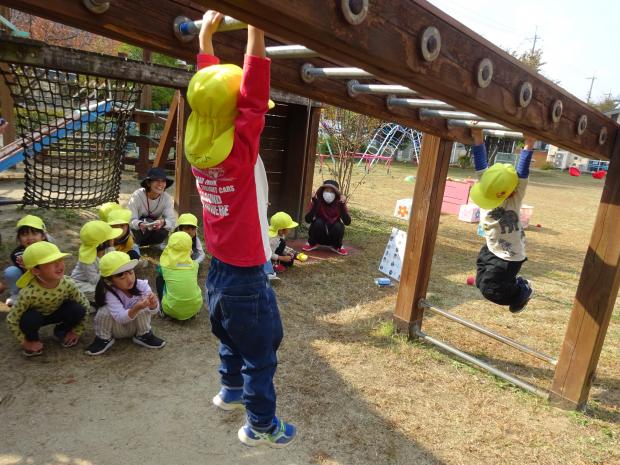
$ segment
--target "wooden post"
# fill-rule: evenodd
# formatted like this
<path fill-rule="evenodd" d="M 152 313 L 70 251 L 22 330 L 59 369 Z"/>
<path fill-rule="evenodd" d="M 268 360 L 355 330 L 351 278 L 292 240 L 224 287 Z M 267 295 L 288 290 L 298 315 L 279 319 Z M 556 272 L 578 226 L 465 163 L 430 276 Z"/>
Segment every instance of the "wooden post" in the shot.
<path fill-rule="evenodd" d="M 176 210 L 179 214 L 189 212 L 193 213 L 199 218 L 201 218 L 201 207 L 196 190 L 194 177 L 191 171 L 191 166 L 184 155 L 184 136 L 186 124 L 190 113 L 190 109 L 187 103 L 185 96 L 178 92 L 178 102 L 176 134 L 176 152 L 175 175 L 175 192 L 174 201 Z"/>
<path fill-rule="evenodd" d="M 452 142 L 444 140 L 424 133 L 419 167 L 417 173 L 413 198 L 412 212 L 410 218 L 406 245 L 398 295 L 394 316 L 394 322 L 398 331 L 405 332 L 411 337 L 413 325 L 420 326 L 424 310 L 418 308 L 418 301 L 426 296 L 437 234 L 441 209 L 452 146 Z"/>
<path fill-rule="evenodd" d="M 141 101 L 140 105 L 141 109 L 148 109 L 148 110 L 152 109 L 152 87 L 149 85 L 144 85 L 142 90 L 141 97 Z M 144 63 L 150 63 L 152 54 L 151 50 L 143 49 L 143 59 Z"/>
<path fill-rule="evenodd" d="M 612 157 L 588 250 L 584 261 L 573 307 L 558 361 L 551 390 L 550 399 L 561 406 L 569 408 L 583 409 L 586 403 L 616 299 L 620 283 L 620 159 L 620 140 L 616 140 L 615 152 Z"/>
<path fill-rule="evenodd" d="M 153 164 L 154 167 L 165 167 L 171 147 L 178 128 L 177 119 L 177 112 L 179 105 L 180 93 L 177 89 L 171 102 L 167 118 L 161 136 Z"/>
<path fill-rule="evenodd" d="M 308 137 L 306 149 L 305 163 L 303 175 L 301 183 L 300 215 L 298 220 L 303 221 L 304 210 L 309 203 L 312 193 L 314 171 L 317 151 L 318 135 L 318 130 L 320 122 L 321 112 L 321 107 L 311 106 L 310 113 L 307 131 L 308 131 Z"/>
<path fill-rule="evenodd" d="M 139 151 L 139 157 L 136 163 L 135 168 L 136 173 L 137 171 L 138 176 L 142 177 L 146 175 L 146 173 L 150 166 L 150 161 L 149 157 L 151 144 L 149 139 L 150 135 L 150 124 L 145 122 L 140 122 L 139 127 L 140 135 L 137 143 Z"/>

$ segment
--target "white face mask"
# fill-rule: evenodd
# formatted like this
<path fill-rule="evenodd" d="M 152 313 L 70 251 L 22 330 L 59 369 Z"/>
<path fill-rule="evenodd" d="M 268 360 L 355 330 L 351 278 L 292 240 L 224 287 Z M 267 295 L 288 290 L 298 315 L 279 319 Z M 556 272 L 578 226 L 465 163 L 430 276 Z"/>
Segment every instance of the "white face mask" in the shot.
<path fill-rule="evenodd" d="M 322 196 L 323 196 L 324 201 L 329 204 L 330 204 L 335 200 L 336 196 L 337 195 L 333 192 L 328 191 L 324 191 Z"/>

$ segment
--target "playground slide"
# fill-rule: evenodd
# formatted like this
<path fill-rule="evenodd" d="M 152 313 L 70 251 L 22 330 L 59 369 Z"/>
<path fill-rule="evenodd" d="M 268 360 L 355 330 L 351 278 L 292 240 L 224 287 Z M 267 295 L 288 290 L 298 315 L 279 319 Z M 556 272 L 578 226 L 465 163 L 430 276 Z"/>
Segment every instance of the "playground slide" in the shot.
<path fill-rule="evenodd" d="M 39 152 L 42 148 L 50 145 L 70 135 L 74 131 L 79 130 L 84 123 L 94 122 L 98 117 L 110 111 L 113 106 L 113 101 L 108 100 L 98 102 L 94 102 L 84 109 L 76 110 L 64 118 L 60 118 L 55 125 L 42 128 L 40 132 L 33 133 L 30 143 L 24 148 L 23 141 L 19 139 L 0 148 L 0 172 L 9 168 L 24 160 L 25 152 L 31 153 L 34 147 L 35 152 Z"/>

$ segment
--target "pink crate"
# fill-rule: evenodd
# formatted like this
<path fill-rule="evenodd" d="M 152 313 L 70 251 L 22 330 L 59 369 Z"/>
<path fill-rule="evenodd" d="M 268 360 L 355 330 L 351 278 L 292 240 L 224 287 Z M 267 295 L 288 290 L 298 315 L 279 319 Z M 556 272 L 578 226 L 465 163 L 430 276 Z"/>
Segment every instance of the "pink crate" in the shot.
<path fill-rule="evenodd" d="M 469 193 L 472 186 L 471 182 L 450 181 L 446 181 L 445 191 L 441 208 L 441 213 L 446 213 L 459 214 L 461 205 L 468 204 L 469 198 Z"/>

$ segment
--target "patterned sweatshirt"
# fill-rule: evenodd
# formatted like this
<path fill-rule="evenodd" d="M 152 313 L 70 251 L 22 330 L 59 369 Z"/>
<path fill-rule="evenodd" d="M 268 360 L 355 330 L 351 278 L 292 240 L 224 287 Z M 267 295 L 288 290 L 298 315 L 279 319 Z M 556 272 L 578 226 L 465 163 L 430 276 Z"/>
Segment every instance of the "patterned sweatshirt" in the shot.
<path fill-rule="evenodd" d="M 50 315 L 56 311 L 66 300 L 72 300 L 83 306 L 86 310 L 90 307 L 90 303 L 83 294 L 79 291 L 74 282 L 70 277 L 64 276 L 58 286 L 52 289 L 42 288 L 35 278 L 24 288 L 20 290 L 19 297 L 6 318 L 9 328 L 18 340 L 22 343 L 26 338 L 20 328 L 20 321 L 24 313 L 31 308 L 36 310 L 43 315 Z M 84 329 L 84 318 L 73 330 L 76 334 L 81 335 Z"/>

